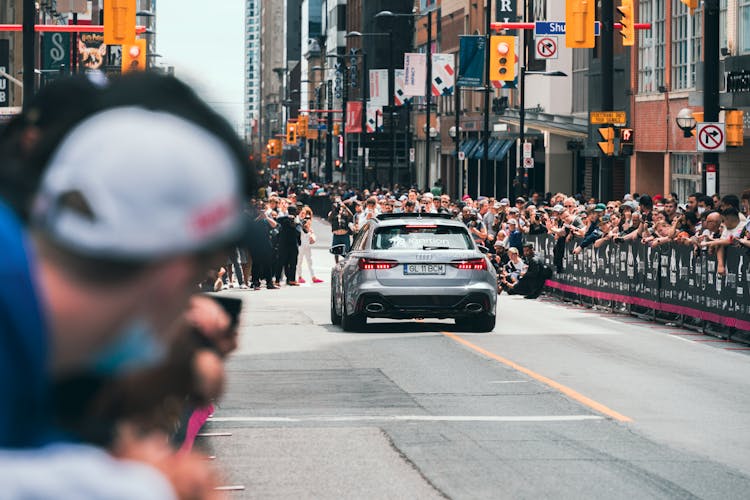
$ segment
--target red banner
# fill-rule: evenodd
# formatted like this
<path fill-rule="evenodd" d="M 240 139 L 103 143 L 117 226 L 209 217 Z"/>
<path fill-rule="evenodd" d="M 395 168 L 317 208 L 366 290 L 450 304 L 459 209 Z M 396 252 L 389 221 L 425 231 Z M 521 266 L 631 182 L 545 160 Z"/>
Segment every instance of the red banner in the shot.
<path fill-rule="evenodd" d="M 347 102 L 347 110 L 345 129 L 345 133 L 362 133 L 362 113 L 363 109 L 362 102 L 356 101 Z"/>

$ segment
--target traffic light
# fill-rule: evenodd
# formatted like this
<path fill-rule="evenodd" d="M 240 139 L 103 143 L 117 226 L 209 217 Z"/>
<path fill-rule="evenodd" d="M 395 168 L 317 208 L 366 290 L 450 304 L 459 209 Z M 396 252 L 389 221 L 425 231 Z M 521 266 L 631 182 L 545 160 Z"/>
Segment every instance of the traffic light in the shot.
<path fill-rule="evenodd" d="M 681 0 L 682 3 L 686 5 L 689 9 L 691 15 L 693 15 L 695 10 L 698 6 L 699 1 L 697 0 Z"/>
<path fill-rule="evenodd" d="M 599 133 L 604 140 L 604 142 L 598 142 L 598 145 L 602 151 L 606 156 L 614 156 L 614 143 L 615 131 L 614 127 L 605 127 L 598 129 Z"/>
<path fill-rule="evenodd" d="M 286 140 L 287 144 L 297 144 L 296 123 L 287 123 L 286 136 Z"/>
<path fill-rule="evenodd" d="M 573 48 L 593 48 L 595 45 L 595 14 L 596 2 L 593 0 L 566 0 L 566 47 Z"/>
<path fill-rule="evenodd" d="M 107 45 L 132 45 L 136 40 L 136 0 L 104 0 L 104 43 Z"/>
<path fill-rule="evenodd" d="M 147 52 L 146 39 L 136 39 L 134 44 L 130 45 L 123 45 L 122 50 L 121 72 L 126 73 L 132 71 L 145 71 L 147 62 L 146 58 Z"/>
<path fill-rule="evenodd" d="M 619 156 L 632 156 L 634 147 L 634 133 L 633 129 L 629 128 L 619 128 Z"/>
<path fill-rule="evenodd" d="M 727 110 L 725 113 L 726 141 L 727 146 L 739 147 L 744 145 L 744 112 L 740 110 Z"/>
<path fill-rule="evenodd" d="M 297 126 L 297 136 L 305 139 L 308 135 L 309 115 L 300 115 L 298 119 Z"/>
<path fill-rule="evenodd" d="M 623 46 L 633 46 L 635 42 L 634 15 L 634 9 L 633 0 L 621 0 L 621 5 L 617 9 L 622 16 L 620 23 L 622 24 L 622 28 L 620 32 L 623 38 Z"/>
<path fill-rule="evenodd" d="M 490 46 L 490 80 L 495 81 L 513 81 L 515 78 L 515 36 L 492 36 Z"/>

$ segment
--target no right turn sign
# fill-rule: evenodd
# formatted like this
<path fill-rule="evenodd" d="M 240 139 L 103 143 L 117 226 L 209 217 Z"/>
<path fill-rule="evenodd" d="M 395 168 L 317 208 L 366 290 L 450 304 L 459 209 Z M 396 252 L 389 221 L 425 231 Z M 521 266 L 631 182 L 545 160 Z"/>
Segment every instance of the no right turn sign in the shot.
<path fill-rule="evenodd" d="M 696 151 L 712 153 L 726 152 L 726 144 L 725 123 L 698 123 L 696 131 Z"/>

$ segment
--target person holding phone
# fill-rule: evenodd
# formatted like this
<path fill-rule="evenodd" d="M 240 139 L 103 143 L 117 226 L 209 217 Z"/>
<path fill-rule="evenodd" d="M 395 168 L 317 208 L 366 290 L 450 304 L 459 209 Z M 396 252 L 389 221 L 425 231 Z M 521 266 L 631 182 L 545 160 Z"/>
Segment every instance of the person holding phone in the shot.
<path fill-rule="evenodd" d="M 315 276 L 313 267 L 311 250 L 316 241 L 316 237 L 312 225 L 312 218 L 313 214 L 310 206 L 304 206 L 300 213 L 301 230 L 302 230 L 297 267 L 298 271 L 298 276 L 297 283 L 304 284 L 306 282 L 302 275 L 303 264 L 306 263 L 313 283 L 321 283 L 324 281 Z"/>

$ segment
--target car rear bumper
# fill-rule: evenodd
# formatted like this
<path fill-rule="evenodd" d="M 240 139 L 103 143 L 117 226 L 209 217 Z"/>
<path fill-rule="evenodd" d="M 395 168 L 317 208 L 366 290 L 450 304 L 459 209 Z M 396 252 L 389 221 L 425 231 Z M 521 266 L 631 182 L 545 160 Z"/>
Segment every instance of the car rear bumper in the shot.
<path fill-rule="evenodd" d="M 497 291 L 495 287 L 484 283 L 478 283 L 463 287 L 440 288 L 428 287 L 389 287 L 385 290 L 382 286 L 360 287 L 358 295 L 355 299 L 355 310 L 373 318 L 409 319 L 414 318 L 457 318 L 470 317 L 485 313 L 495 314 Z"/>

